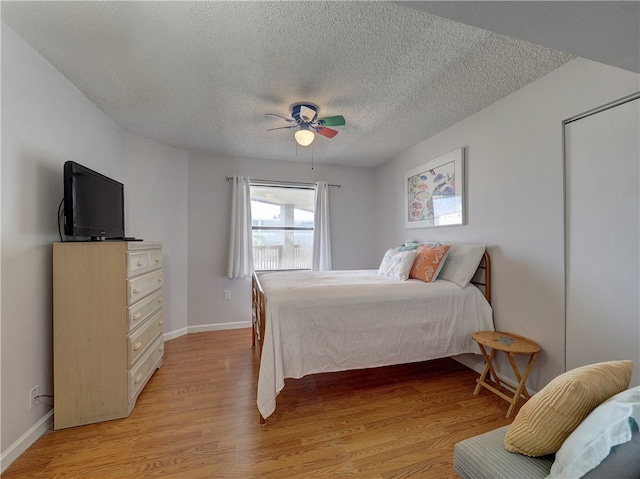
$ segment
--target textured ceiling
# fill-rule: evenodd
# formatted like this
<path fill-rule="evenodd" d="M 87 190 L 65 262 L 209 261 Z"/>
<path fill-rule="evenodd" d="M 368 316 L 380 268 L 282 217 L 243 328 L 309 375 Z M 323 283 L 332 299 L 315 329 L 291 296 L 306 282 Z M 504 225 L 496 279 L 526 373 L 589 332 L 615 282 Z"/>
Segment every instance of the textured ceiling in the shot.
<path fill-rule="evenodd" d="M 288 116 L 291 104 L 305 100 L 320 106 L 320 116 L 343 114 L 347 122 L 333 139 L 318 137 L 313 144 L 314 161 L 338 164 L 376 166 L 564 64 L 573 56 L 389 2 L 332 2 L 316 1 L 276 2 L 2 2 L 2 19 L 9 25 L 125 131 L 180 148 L 247 157 L 309 160 L 311 148 L 296 147 L 292 130 L 265 131 L 286 123 L 265 113 Z"/>
<path fill-rule="evenodd" d="M 576 0 L 566 1 L 495 1 L 491 0 L 473 1 L 396 1 L 395 3 L 456 21 L 517 38 L 640 74 L 640 0 L 615 1 L 580 1 Z"/>

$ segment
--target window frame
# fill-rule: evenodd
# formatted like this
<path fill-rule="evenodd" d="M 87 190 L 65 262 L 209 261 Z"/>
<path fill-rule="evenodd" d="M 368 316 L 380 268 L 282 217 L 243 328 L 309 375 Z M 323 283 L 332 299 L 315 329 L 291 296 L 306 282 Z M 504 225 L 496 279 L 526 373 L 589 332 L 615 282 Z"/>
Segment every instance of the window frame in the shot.
<path fill-rule="evenodd" d="M 269 225 L 254 225 L 253 212 L 253 202 L 258 200 L 253 194 L 253 187 L 302 190 L 307 190 L 315 193 L 315 184 L 309 184 L 289 182 L 278 182 L 270 181 L 250 180 L 250 198 L 252 206 L 252 223 L 251 227 L 252 233 L 252 252 L 254 263 L 254 268 L 256 272 L 310 270 L 312 263 L 312 242 L 309 251 L 308 265 L 305 263 L 304 267 L 268 268 L 262 268 L 261 265 L 270 260 L 256 261 L 256 250 L 260 245 L 255 245 L 254 240 L 254 232 L 259 231 L 263 231 L 284 232 L 282 233 L 301 231 L 312 231 L 312 240 L 315 229 L 315 206 L 314 202 L 312 203 L 313 209 L 311 212 L 314 216 L 312 226 L 291 226 Z M 286 257 L 285 262 L 295 265 L 296 259 L 294 253 L 294 258 Z M 284 257 L 280 255 L 276 261 L 279 263 Z M 284 250 L 284 245 L 280 245 Z M 275 261 L 272 258 L 271 262 Z"/>

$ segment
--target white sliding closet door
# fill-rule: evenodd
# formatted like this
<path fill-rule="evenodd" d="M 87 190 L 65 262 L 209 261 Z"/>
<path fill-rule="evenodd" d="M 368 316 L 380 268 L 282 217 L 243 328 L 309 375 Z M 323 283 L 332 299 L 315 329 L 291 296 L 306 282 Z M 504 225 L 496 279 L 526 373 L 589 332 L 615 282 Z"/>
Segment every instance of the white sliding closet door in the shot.
<path fill-rule="evenodd" d="M 565 124 L 566 252 L 566 370 L 595 362 L 619 359 L 633 359 L 634 369 L 631 385 L 640 385 L 640 143 L 640 97 L 566 123 Z"/>

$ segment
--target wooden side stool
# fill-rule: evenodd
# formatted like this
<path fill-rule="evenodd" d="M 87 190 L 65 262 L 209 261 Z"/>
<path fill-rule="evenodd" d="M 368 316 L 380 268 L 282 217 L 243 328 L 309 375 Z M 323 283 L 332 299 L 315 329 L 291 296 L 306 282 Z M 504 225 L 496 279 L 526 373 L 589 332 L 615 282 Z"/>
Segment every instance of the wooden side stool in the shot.
<path fill-rule="evenodd" d="M 486 363 L 473 394 L 477 396 L 482 386 L 511 403 L 505 418 L 509 418 L 516 404 L 521 397 L 526 400 L 531 397 L 527 390 L 525 383 L 537 355 L 541 349 L 537 343 L 525 337 L 510 333 L 494 331 L 481 331 L 473 334 L 473 339 L 477 342 Z M 492 362 L 497 351 L 503 351 L 507 356 L 519 384 L 515 385 L 509 383 L 500 378 L 495 372 Z M 514 357 L 521 354 L 528 354 L 530 355 L 525 371 L 521 374 L 515 361 Z M 512 398 L 486 381 L 489 372 L 497 386 L 507 386 L 515 391 Z M 486 352 L 486 347 L 492 348 L 490 354 Z"/>

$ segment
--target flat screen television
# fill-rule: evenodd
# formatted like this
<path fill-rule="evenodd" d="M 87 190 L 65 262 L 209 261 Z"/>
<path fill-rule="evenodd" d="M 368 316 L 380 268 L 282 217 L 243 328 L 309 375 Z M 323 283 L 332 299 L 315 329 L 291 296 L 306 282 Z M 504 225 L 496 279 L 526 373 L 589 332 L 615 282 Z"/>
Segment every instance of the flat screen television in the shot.
<path fill-rule="evenodd" d="M 100 240 L 106 238 L 124 238 L 124 185 L 114 180 L 73 161 L 67 161 L 64 165 L 64 227 L 65 235 L 76 237 L 89 237 L 93 240 Z"/>

